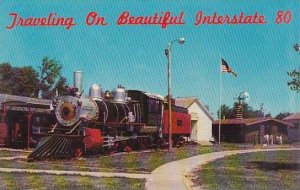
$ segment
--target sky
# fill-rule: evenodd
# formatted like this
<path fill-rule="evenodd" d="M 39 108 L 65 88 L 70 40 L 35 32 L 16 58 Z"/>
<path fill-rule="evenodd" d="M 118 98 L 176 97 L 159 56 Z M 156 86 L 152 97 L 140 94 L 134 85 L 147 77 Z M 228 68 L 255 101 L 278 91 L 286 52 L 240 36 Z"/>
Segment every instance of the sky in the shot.
<path fill-rule="evenodd" d="M 100 84 L 104 90 L 111 90 L 119 84 L 123 85 L 126 89 L 134 89 L 161 94 L 164 97 L 167 93 L 167 60 L 165 53 L 168 43 L 181 37 L 185 38 L 186 42 L 182 45 L 178 43 L 172 43 L 171 66 L 171 92 L 173 97 L 198 97 L 203 104 L 208 106 L 214 118 L 217 118 L 217 111 L 221 104 L 232 106 L 238 94 L 247 91 L 250 95 L 249 105 L 258 110 L 263 102 L 265 113 L 270 113 L 274 116 L 281 112 L 300 112 L 300 94 L 290 90 L 286 83 L 291 79 L 286 72 L 300 67 L 300 54 L 295 51 L 293 45 L 300 42 L 300 0 L 213 0 L 209 1 L 203 0 L 103 0 L 26 0 L 22 1 L 12 0 L 0 0 L 0 63 L 7 62 L 16 67 L 31 66 L 37 69 L 45 56 L 58 61 L 63 66 L 62 75 L 66 77 L 71 85 L 73 81 L 73 71 L 80 70 L 84 72 L 84 90 L 88 93 L 89 85 L 96 83 Z M 152 16 L 156 13 L 161 16 L 168 11 L 174 16 L 179 16 L 183 11 L 183 25 L 168 25 L 165 29 L 158 25 L 117 25 L 118 18 L 124 11 L 128 11 L 133 16 Z M 6 28 L 13 23 L 12 12 L 25 19 L 31 17 L 46 18 L 52 13 L 58 17 L 73 18 L 76 25 L 67 30 L 66 26 L 48 27 L 37 26 L 33 27 L 18 26 L 11 29 Z M 264 17 L 266 24 L 205 24 L 195 25 L 196 15 L 200 11 L 207 16 L 216 13 L 221 16 L 229 15 L 231 17 L 242 14 L 249 16 L 256 14 Z M 88 26 L 85 21 L 87 16 L 92 11 L 105 18 L 106 26 Z M 221 57 L 225 60 L 238 75 L 237 79 L 229 73 L 220 73 Z M 281 10 L 284 13 L 280 24 L 275 23 Z"/>

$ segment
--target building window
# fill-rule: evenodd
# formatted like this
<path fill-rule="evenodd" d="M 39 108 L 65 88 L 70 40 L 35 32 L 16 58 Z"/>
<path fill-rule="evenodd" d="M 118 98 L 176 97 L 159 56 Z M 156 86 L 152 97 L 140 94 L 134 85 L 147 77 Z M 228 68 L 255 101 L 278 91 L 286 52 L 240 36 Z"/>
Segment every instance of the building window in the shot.
<path fill-rule="evenodd" d="M 177 126 L 182 126 L 182 120 L 177 120 Z"/>
<path fill-rule="evenodd" d="M 151 99 L 149 99 L 149 105 L 148 109 L 149 113 L 160 113 L 160 104 L 159 100 Z"/>

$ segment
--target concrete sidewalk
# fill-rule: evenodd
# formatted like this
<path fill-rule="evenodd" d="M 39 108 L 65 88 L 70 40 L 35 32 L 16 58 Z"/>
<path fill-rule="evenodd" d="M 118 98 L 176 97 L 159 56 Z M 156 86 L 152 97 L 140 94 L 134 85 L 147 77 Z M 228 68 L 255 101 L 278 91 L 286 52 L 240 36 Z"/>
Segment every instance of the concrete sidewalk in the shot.
<path fill-rule="evenodd" d="M 226 156 L 237 154 L 264 151 L 292 150 L 300 150 L 300 148 L 277 148 L 275 149 L 262 149 L 240 150 L 228 151 L 208 153 L 209 154 L 203 154 L 196 156 L 177 161 L 171 162 L 161 166 L 154 170 L 151 174 L 147 179 L 146 184 L 146 190 L 182 190 L 189 189 L 187 190 L 193 189 L 191 180 L 188 177 L 192 172 L 193 169 L 195 169 L 201 165 Z M 197 187 L 198 190 L 201 187 Z"/>

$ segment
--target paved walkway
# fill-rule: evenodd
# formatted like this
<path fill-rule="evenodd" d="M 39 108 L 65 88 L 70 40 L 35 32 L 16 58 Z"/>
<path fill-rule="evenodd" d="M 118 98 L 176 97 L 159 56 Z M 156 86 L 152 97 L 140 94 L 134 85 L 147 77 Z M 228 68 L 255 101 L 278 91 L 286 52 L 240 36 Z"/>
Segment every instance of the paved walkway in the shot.
<path fill-rule="evenodd" d="M 77 175 L 97 177 L 122 177 L 129 178 L 146 179 L 146 183 L 145 186 L 147 190 L 190 190 L 194 188 L 190 178 L 192 171 L 201 165 L 212 161 L 216 159 L 235 154 L 244 153 L 263 151 L 291 150 L 300 150 L 300 148 L 276 148 L 274 149 L 260 149 L 240 150 L 230 151 L 216 152 L 195 156 L 181 160 L 168 163 L 157 168 L 150 174 L 123 173 L 94 172 L 74 171 L 48 170 L 23 169 L 13 168 L 0 168 L 0 172 L 10 172 L 33 173 L 55 174 L 58 175 Z M 201 189 L 200 187 L 196 187 L 197 189 Z"/>
<path fill-rule="evenodd" d="M 290 150 L 300 150 L 300 148 L 277 148 L 275 149 L 258 149 L 240 150 L 230 151 L 216 152 L 195 156 L 181 160 L 173 162 L 168 163 L 159 167 L 152 172 L 149 178 L 147 178 L 146 187 L 147 190 L 189 190 L 193 189 L 191 180 L 188 178 L 192 174 L 192 170 L 204 164 L 223 157 L 236 154 L 253 152 L 264 151 Z M 197 189 L 201 189 L 199 186 Z"/>

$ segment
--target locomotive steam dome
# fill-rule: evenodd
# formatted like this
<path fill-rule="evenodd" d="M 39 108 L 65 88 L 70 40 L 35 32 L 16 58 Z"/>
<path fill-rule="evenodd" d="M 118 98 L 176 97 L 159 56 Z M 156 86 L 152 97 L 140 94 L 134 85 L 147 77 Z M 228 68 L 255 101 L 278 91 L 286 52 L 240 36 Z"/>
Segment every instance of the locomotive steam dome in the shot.
<path fill-rule="evenodd" d="M 98 84 L 94 84 L 90 86 L 89 95 L 90 97 L 94 98 L 98 98 L 102 97 L 102 93 L 101 86 Z"/>
<path fill-rule="evenodd" d="M 55 114 L 60 124 L 64 126 L 71 126 L 77 123 L 81 118 L 90 119 L 97 119 L 98 115 L 97 108 L 97 104 L 93 101 L 89 99 L 70 96 L 63 96 L 59 101 L 55 111 Z"/>
<path fill-rule="evenodd" d="M 120 85 L 119 84 L 117 88 L 113 90 L 112 94 L 113 98 L 113 101 L 118 102 L 125 102 L 126 98 L 126 95 L 125 88 Z"/>

